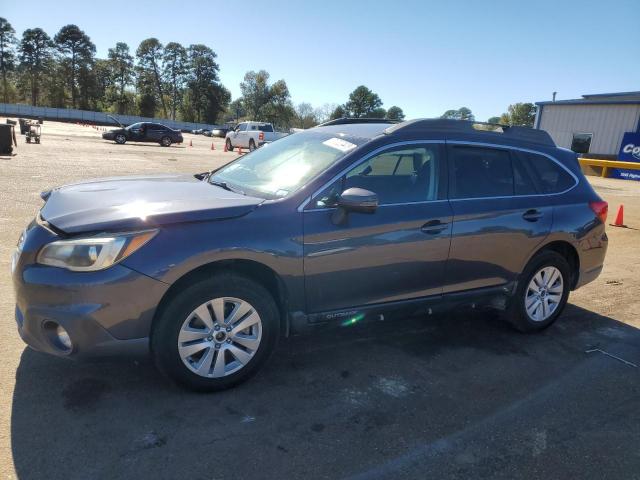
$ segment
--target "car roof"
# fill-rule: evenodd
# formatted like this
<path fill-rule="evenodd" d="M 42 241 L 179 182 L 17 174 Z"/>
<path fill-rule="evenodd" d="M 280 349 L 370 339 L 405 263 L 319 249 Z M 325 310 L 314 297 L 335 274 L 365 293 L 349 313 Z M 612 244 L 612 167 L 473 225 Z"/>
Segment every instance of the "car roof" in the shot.
<path fill-rule="evenodd" d="M 337 135 L 342 135 L 360 138 L 371 139 L 384 133 L 387 128 L 394 124 L 387 122 L 374 123 L 369 122 L 365 123 L 349 123 L 329 124 L 325 124 L 314 127 L 320 129 L 324 132 L 331 133 Z"/>
<path fill-rule="evenodd" d="M 526 144 L 549 147 L 557 147 L 547 131 L 526 127 L 502 125 L 471 121 L 446 119 L 416 119 L 398 123 L 390 121 L 371 119 L 340 119 L 316 126 L 324 131 L 358 137 L 371 139 L 383 134 L 391 136 L 410 136 L 414 137 L 422 135 L 439 136 L 443 138 L 467 140 L 496 143 L 508 145 L 519 144 Z"/>

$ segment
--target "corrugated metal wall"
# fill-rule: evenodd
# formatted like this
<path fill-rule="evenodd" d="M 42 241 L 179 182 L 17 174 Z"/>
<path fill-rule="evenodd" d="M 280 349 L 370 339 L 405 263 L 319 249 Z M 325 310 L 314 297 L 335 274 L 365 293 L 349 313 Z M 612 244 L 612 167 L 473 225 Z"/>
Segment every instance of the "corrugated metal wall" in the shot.
<path fill-rule="evenodd" d="M 6 116 L 17 117 L 25 116 L 34 118 L 41 117 L 46 120 L 74 121 L 116 126 L 111 118 L 107 117 L 107 113 L 81 110 L 45 107 L 36 107 L 28 105 L 0 103 L 0 115 Z M 191 130 L 204 128 L 211 129 L 212 125 L 201 123 L 183 122 L 170 120 L 127 115 L 110 114 L 126 126 L 138 122 L 151 122 L 160 123 L 175 129 L 187 129 Z"/>
<path fill-rule="evenodd" d="M 572 143 L 573 133 L 589 133 L 593 134 L 589 153 L 611 155 L 617 155 L 624 132 L 636 132 L 640 115 L 640 104 L 632 105 L 619 104 L 615 105 L 554 105 L 544 104 L 539 128 L 547 131 L 559 147 L 570 148 Z"/>

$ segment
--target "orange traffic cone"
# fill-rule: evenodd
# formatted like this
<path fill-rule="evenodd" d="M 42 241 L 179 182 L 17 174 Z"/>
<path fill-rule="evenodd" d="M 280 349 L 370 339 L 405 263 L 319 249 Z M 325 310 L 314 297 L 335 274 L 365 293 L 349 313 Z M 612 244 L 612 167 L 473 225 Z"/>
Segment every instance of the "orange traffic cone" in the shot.
<path fill-rule="evenodd" d="M 609 225 L 616 227 L 622 227 L 626 228 L 627 227 L 624 223 L 623 219 L 624 211 L 624 206 L 621 204 L 617 213 L 616 218 L 614 223 Z"/>
<path fill-rule="evenodd" d="M 212 142 L 211 146 L 211 150 L 215 150 L 214 143 Z"/>
<path fill-rule="evenodd" d="M 192 147 L 192 140 L 190 140 L 189 146 Z"/>

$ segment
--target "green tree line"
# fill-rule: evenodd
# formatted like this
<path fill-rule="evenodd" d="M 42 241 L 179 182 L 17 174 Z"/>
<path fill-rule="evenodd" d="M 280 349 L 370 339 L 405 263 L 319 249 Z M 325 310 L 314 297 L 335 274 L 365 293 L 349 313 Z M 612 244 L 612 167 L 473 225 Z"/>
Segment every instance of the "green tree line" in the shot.
<path fill-rule="evenodd" d="M 97 58 L 95 46 L 88 35 L 76 25 L 65 25 L 52 37 L 40 28 L 26 29 L 20 38 L 6 18 L 0 18 L 0 99 L 5 103 L 26 103 L 36 106 L 46 106 L 62 108 L 75 108 L 151 117 L 160 116 L 176 120 L 215 123 L 222 117 L 231 100 L 231 94 L 220 82 L 216 53 L 206 45 L 196 44 L 184 46 L 174 41 L 164 45 L 157 38 L 149 38 L 142 41 L 134 52 L 126 43 L 120 42 L 108 50 L 107 59 Z"/>
<path fill-rule="evenodd" d="M 333 118 L 344 117 L 371 117 L 403 120 L 404 114 L 397 105 L 385 110 L 379 96 L 364 86 L 356 87 L 344 105 L 326 104 L 315 109 L 307 102 L 294 105 L 286 81 L 282 79 L 271 82 L 269 73 L 264 70 L 247 72 L 240 84 L 242 96 L 231 102 L 231 94 L 220 82 L 216 52 L 202 43 L 186 46 L 177 42 L 161 43 L 156 37 L 143 40 L 134 51 L 125 42 L 118 42 L 108 50 L 107 58 L 97 58 L 95 45 L 81 28 L 72 24 L 64 26 L 52 37 L 41 28 L 30 28 L 18 36 L 9 21 L 0 17 L 0 100 L 5 103 L 25 103 L 37 106 L 79 109 L 196 122 L 217 123 L 247 119 L 272 122 L 279 128 L 308 128 Z"/>

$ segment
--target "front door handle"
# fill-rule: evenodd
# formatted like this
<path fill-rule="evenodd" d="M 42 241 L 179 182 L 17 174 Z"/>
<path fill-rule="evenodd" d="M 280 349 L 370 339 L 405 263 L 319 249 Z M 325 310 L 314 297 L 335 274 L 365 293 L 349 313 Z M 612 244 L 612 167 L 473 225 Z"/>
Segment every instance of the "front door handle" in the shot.
<path fill-rule="evenodd" d="M 539 220 L 539 219 L 543 217 L 543 213 L 536 209 L 530 209 L 525 212 L 522 216 L 522 218 L 530 222 L 535 222 Z"/>
<path fill-rule="evenodd" d="M 423 233 L 432 235 L 440 233 L 448 227 L 448 223 L 437 220 L 432 220 L 422 225 L 421 230 Z"/>

